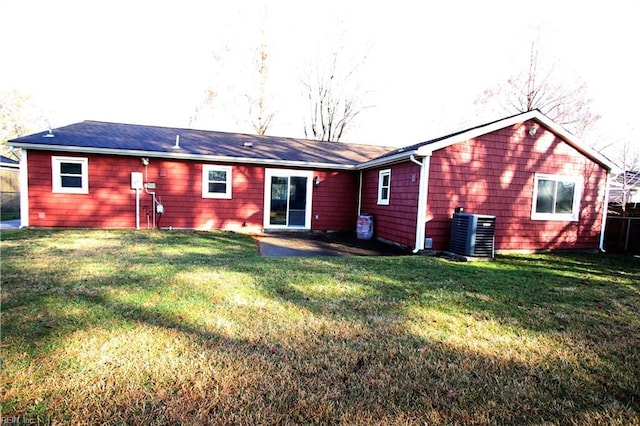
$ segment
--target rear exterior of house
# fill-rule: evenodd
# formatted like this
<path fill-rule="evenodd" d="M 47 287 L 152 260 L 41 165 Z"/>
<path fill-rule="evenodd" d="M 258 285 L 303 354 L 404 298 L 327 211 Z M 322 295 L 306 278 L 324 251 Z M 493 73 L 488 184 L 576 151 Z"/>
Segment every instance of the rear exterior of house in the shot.
<path fill-rule="evenodd" d="M 326 143 L 297 139 L 88 121 L 20 138 L 10 142 L 22 149 L 21 178 L 26 188 L 21 198 L 22 226 L 42 227 L 135 228 L 215 229 L 247 231 L 280 230 L 353 231 L 357 218 L 358 188 L 357 164 L 385 153 L 388 147 Z"/>
<path fill-rule="evenodd" d="M 605 161 L 577 148 L 557 127 L 535 114 L 529 114 L 530 118 L 520 116 L 474 129 L 403 150 L 363 172 L 362 210 L 373 214 L 378 237 L 412 247 L 414 240 L 417 249 L 424 249 L 425 237 L 434 250 L 448 250 L 453 214 L 458 208 L 467 213 L 495 216 L 495 249 L 499 251 L 531 251 L 569 249 L 598 249 L 601 245 L 604 219 L 606 212 L 606 191 L 609 168 Z M 422 185 L 421 173 L 427 174 Z M 424 199 L 420 201 L 421 187 Z"/>
<path fill-rule="evenodd" d="M 432 237 L 436 248 L 444 248 L 448 241 L 451 228 L 451 215 L 457 207 L 463 207 L 465 212 L 496 216 L 495 244 L 496 250 L 528 250 L 595 249 L 599 246 L 603 217 L 607 169 L 586 157 L 549 130 L 540 129 L 534 136 L 527 131 L 538 123 L 529 121 L 441 149 L 432 154 L 430 168 L 430 190 L 427 205 L 427 235 Z M 564 201 L 561 187 L 566 187 Z M 548 188 L 548 193 L 542 194 Z"/>
<path fill-rule="evenodd" d="M 299 169 L 246 164 L 231 164 L 149 157 L 147 167 L 142 164 L 140 158 L 92 154 L 60 154 L 59 152 L 30 150 L 26 156 L 29 176 L 28 209 L 28 225 L 35 227 L 123 228 L 136 228 L 136 190 L 131 188 L 131 171 L 143 174 L 145 182 L 153 184 L 153 189 L 140 190 L 139 216 L 142 228 L 153 227 L 153 217 L 161 228 L 188 229 L 216 229 L 255 232 L 265 229 L 305 229 L 323 231 L 351 231 L 357 219 L 357 176 L 356 172 Z M 224 172 L 224 181 L 212 182 L 205 180 L 210 170 Z M 53 182 L 79 178 L 79 186 L 61 187 Z M 153 214 L 153 197 L 150 192 L 154 193 L 158 203 L 163 206 L 163 214 Z M 209 192 L 209 183 L 224 190 Z M 72 171 L 75 165 L 79 173 L 65 176 L 65 171 Z M 320 184 L 314 185 L 317 177 Z"/>
<path fill-rule="evenodd" d="M 14 140 L 11 144 L 22 149 L 21 178 L 24 190 L 21 195 L 22 225 L 38 227 L 134 228 L 215 229 L 252 232 L 271 231 L 355 231 L 358 214 L 372 214 L 376 238 L 419 250 L 426 248 L 448 250 L 453 211 L 460 207 L 467 213 L 495 216 L 495 249 L 503 251 L 519 250 L 596 249 L 601 246 L 609 163 L 576 142 L 570 134 L 535 110 L 400 149 L 350 144 L 320 143 L 306 140 L 95 122 L 86 122 Z"/>
<path fill-rule="evenodd" d="M 375 234 L 377 238 L 408 247 L 413 247 L 416 240 L 416 226 L 421 168 L 408 160 L 403 162 L 369 169 L 363 171 L 362 202 L 361 212 L 373 215 Z"/>

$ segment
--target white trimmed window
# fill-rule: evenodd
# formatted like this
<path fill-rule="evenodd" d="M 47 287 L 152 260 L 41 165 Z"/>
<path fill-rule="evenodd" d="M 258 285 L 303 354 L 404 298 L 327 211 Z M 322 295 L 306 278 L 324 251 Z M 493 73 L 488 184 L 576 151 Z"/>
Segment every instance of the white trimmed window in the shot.
<path fill-rule="evenodd" d="M 390 199 L 391 169 L 379 170 L 378 193 L 378 205 L 389 205 Z"/>
<path fill-rule="evenodd" d="M 68 157 L 64 157 L 52 156 L 52 192 L 57 193 L 88 194 L 88 158 Z"/>
<path fill-rule="evenodd" d="M 229 166 L 207 165 L 203 165 L 202 184 L 202 197 L 205 198 L 232 199 L 232 168 Z"/>
<path fill-rule="evenodd" d="M 536 174 L 534 178 L 534 187 L 532 213 L 532 220 L 554 220 L 577 221 L 579 217 L 579 210 L 582 185 L 582 179 L 578 177 L 561 176 L 557 175 Z"/>

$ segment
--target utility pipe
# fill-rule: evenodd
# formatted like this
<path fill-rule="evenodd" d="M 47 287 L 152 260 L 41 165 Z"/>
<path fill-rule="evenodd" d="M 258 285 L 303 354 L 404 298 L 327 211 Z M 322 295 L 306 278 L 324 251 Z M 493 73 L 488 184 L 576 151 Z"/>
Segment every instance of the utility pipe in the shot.
<path fill-rule="evenodd" d="M 21 157 L 19 165 L 20 202 L 20 229 L 29 227 L 29 202 L 28 169 L 27 149 L 22 147 Z"/>
<path fill-rule="evenodd" d="M 140 230 L 140 190 L 141 189 L 137 188 L 135 189 L 136 193 L 136 230 Z"/>
<path fill-rule="evenodd" d="M 143 185 L 144 189 L 147 194 L 152 196 L 152 219 L 153 229 L 155 229 L 156 225 L 156 207 L 157 201 L 156 203 L 155 189 L 153 192 L 149 192 L 147 184 L 148 184 L 148 161 L 145 165 L 144 163 L 145 171 L 145 181 Z M 147 225 L 147 228 L 149 228 L 149 225 Z"/>
<path fill-rule="evenodd" d="M 608 211 L 609 198 L 610 172 L 608 171 L 606 175 L 605 184 L 604 204 L 603 207 L 602 221 L 600 239 L 599 246 L 599 250 L 604 253 L 605 252 L 604 245 L 605 231 L 607 219 Z"/>
<path fill-rule="evenodd" d="M 361 169 L 359 172 L 359 181 L 358 200 L 357 211 L 358 217 L 361 213 L 362 203 L 362 193 L 363 177 L 363 173 Z"/>
<path fill-rule="evenodd" d="M 410 161 L 420 166 L 419 190 L 417 215 L 416 222 L 416 235 L 415 246 L 412 252 L 415 254 L 424 249 L 425 239 L 425 228 L 427 208 L 428 182 L 428 178 L 430 163 L 430 154 L 423 157 L 422 161 L 418 161 L 413 153 L 410 155 Z"/>

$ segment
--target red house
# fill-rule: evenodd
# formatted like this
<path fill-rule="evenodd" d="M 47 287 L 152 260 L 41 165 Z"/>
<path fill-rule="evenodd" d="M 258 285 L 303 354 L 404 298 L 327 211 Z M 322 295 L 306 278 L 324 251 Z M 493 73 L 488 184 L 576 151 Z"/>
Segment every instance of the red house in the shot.
<path fill-rule="evenodd" d="M 610 165 L 606 159 L 579 144 L 572 135 L 537 111 L 531 111 L 411 146 L 398 148 L 340 143 L 326 143 L 297 139 L 88 121 L 16 139 L 9 144 L 22 149 L 21 174 L 21 213 L 23 227 L 147 228 L 156 225 L 163 228 L 219 229 L 254 232 L 286 230 L 355 231 L 357 216 L 365 211 L 374 217 L 376 238 L 423 251 L 426 242 L 435 250 L 448 249 L 453 210 L 461 206 L 464 211 L 495 216 L 495 249 L 502 250 L 594 249 L 601 247 Z"/>

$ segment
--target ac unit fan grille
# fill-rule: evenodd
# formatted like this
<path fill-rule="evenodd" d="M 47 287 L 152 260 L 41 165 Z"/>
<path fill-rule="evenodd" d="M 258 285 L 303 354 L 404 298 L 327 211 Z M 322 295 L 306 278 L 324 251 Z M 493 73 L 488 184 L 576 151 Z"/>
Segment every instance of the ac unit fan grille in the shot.
<path fill-rule="evenodd" d="M 469 250 L 468 244 L 469 246 L 468 236 L 470 229 L 469 230 L 471 223 L 467 218 L 456 215 L 453 221 L 451 237 L 450 244 L 450 250 L 455 253 L 462 254 L 466 254 Z"/>
<path fill-rule="evenodd" d="M 462 255 L 482 257 L 494 257 L 495 216 L 478 215 L 465 213 L 455 213 L 453 219 L 450 242 L 450 251 Z"/>

